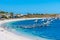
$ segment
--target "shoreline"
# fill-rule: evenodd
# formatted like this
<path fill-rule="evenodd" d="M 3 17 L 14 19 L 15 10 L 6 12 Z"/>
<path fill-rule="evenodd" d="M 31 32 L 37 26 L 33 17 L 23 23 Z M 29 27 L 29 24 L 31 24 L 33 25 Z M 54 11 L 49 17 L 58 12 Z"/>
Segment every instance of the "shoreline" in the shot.
<path fill-rule="evenodd" d="M 1 40 L 48 40 L 49 39 L 41 38 L 40 36 L 39 38 L 35 38 L 35 37 L 30 38 L 26 36 L 22 36 L 22 35 L 21 36 L 20 35 L 17 35 L 4 29 L 4 28 L 0 27 L 0 38 L 2 36 L 2 39 Z M 20 19 L 7 19 L 7 20 L 3 20 L 3 21 L 2 20 L 0 21 L 0 26 L 1 26 L 2 24 L 7 23 L 7 22 L 18 21 L 20 20 L 20 21 L 23 21 L 23 20 L 30 20 L 30 19 L 32 20 L 32 19 L 43 19 L 43 18 L 20 18 Z M 3 30 L 3 31 L 2 31 Z M 3 36 L 2 35 L 3 35 Z"/>

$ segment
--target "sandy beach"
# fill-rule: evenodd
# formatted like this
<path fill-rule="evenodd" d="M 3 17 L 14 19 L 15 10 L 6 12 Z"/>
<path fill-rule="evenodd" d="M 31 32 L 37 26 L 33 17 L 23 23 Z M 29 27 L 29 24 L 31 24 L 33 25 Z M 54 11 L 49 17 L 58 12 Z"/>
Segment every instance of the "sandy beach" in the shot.
<path fill-rule="evenodd" d="M 1 27 L 0 28 L 0 40 L 47 40 L 49 39 L 41 38 L 31 38 L 24 36 L 19 36 L 13 33 L 8 31 Z M 14 21 L 23 20 L 36 19 L 42 19 L 40 18 L 28 18 L 24 19 L 25 18 L 21 19 L 12 19 L 2 20 L 4 21 L 0 20 L 0 25 L 4 24 L 2 23 L 10 22 Z"/>

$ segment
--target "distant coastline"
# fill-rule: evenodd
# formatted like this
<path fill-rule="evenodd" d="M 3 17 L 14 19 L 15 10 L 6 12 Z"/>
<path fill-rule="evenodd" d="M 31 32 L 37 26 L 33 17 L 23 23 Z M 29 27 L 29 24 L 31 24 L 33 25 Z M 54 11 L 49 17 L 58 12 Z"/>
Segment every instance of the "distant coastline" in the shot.
<path fill-rule="evenodd" d="M 38 13 L 34 13 L 30 14 L 32 13 L 27 13 L 26 15 L 18 14 L 20 13 L 16 14 L 18 13 L 14 14 L 15 13 L 11 12 L 0 11 L 0 19 L 4 19 L 2 20 L 6 19 L 10 19 L 21 18 L 52 18 L 56 17 L 60 18 L 60 14 L 50 14 L 46 13 L 48 14 L 44 14 L 42 13 L 43 14 Z"/>

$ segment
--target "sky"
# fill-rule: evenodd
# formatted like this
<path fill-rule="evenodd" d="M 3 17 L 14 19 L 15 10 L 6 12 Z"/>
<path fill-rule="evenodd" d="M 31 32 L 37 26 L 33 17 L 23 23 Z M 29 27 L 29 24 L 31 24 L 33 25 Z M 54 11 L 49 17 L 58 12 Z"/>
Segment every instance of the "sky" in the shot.
<path fill-rule="evenodd" d="M 59 15 L 60 11 L 60 0 L 0 0 L 0 10 L 3 11 L 11 12 L 24 14 L 29 13 L 50 13 L 50 14 L 54 13 L 58 13 Z"/>

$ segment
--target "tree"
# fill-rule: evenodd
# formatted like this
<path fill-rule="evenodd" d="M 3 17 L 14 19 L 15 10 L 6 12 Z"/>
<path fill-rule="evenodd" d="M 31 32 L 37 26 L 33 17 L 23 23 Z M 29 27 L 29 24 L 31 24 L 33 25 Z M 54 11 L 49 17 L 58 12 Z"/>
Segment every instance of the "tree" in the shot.
<path fill-rule="evenodd" d="M 27 15 L 33 15 L 31 13 L 27 13 Z"/>
<path fill-rule="evenodd" d="M 10 12 L 10 18 L 13 18 L 13 12 Z"/>
<path fill-rule="evenodd" d="M 8 12 L 2 11 L 0 11 L 0 14 L 8 14 Z"/>
<path fill-rule="evenodd" d="M 0 13 L 6 13 L 4 11 L 0 11 Z"/>

